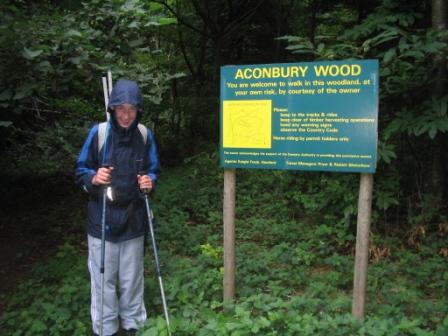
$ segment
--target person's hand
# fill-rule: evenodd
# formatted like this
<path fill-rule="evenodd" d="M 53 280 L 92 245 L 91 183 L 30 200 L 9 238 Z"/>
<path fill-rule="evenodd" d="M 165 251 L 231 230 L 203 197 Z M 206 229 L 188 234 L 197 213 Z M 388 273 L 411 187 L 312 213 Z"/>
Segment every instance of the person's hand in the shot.
<path fill-rule="evenodd" d="M 111 176 L 113 168 L 114 167 L 102 167 L 97 170 L 97 173 L 93 176 L 92 180 L 92 184 L 96 186 L 105 185 L 107 185 L 111 183 Z"/>
<path fill-rule="evenodd" d="M 141 190 L 144 192 L 148 192 L 152 190 L 153 186 L 153 182 L 151 178 L 148 175 L 144 174 L 138 174 L 137 177 L 140 190 Z"/>

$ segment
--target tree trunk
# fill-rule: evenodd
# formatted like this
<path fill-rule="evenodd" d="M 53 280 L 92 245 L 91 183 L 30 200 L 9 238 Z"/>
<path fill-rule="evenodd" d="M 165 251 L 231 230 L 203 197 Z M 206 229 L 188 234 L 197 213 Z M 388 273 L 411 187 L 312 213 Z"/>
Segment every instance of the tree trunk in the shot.
<path fill-rule="evenodd" d="M 313 44 L 314 46 L 315 40 L 315 34 L 317 26 L 317 14 L 319 5 L 318 0 L 313 0 L 310 5 L 311 8 L 310 9 L 311 16 L 310 17 L 310 29 L 309 36 L 310 40 Z"/>
<path fill-rule="evenodd" d="M 360 24 L 364 18 L 365 16 L 364 11 L 365 13 L 364 1 L 362 0 L 358 0 L 357 6 L 358 12 L 358 24 Z"/>
<path fill-rule="evenodd" d="M 430 179 L 428 185 L 430 189 L 425 192 L 429 195 L 428 200 L 432 207 L 438 209 L 442 206 L 443 196 L 446 179 L 445 174 L 446 164 L 444 159 L 447 141 L 446 134 L 439 133 L 434 140 L 433 155 Z M 436 97 L 440 97 L 445 94 L 446 82 L 446 77 L 447 73 L 446 68 L 446 54 L 442 53 L 434 57 L 434 64 L 435 80 L 432 92 Z M 436 30 L 447 30 L 447 0 L 432 0 L 432 27 Z"/>

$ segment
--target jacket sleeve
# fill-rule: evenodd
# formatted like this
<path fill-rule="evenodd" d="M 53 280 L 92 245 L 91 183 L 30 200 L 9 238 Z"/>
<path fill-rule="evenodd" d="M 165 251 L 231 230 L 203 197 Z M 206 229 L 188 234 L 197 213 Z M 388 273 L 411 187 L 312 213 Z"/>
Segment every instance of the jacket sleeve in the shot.
<path fill-rule="evenodd" d="M 80 186 L 86 191 L 91 194 L 99 194 L 100 188 L 96 186 L 92 185 L 92 179 L 95 174 L 99 166 L 98 161 L 98 125 L 96 125 L 90 130 L 86 139 L 78 156 L 75 167 L 75 179 L 76 183 Z"/>
<path fill-rule="evenodd" d="M 148 128 L 147 139 L 147 156 L 149 160 L 149 164 L 146 172 L 149 177 L 154 181 L 156 181 L 157 180 L 160 173 L 160 166 L 157 147 L 156 141 L 154 136 L 151 130 L 149 129 Z"/>

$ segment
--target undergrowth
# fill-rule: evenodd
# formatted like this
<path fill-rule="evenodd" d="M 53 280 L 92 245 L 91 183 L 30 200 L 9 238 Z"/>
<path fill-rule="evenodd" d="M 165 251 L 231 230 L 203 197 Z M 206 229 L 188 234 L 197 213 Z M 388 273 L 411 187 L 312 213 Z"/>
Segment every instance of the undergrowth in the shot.
<path fill-rule="evenodd" d="M 153 197 L 154 211 L 157 216 L 156 230 L 163 270 L 163 276 L 173 335 L 285 335 L 434 335 L 439 336 L 448 335 L 448 287 L 447 258 L 439 252 L 446 246 L 446 236 L 437 232 L 419 237 L 419 244 L 411 246 L 400 236 L 380 236 L 373 231 L 371 242 L 371 259 L 369 268 L 367 314 L 363 322 L 350 315 L 351 310 L 355 233 L 352 219 L 356 209 L 356 176 L 281 172 L 251 171 L 237 172 L 237 229 L 236 282 L 237 298 L 235 302 L 222 302 L 222 170 L 218 169 L 216 156 L 204 154 L 193 158 L 180 168 L 167 170 L 162 176 Z M 16 292 L 8 296 L 8 305 L 0 320 L 0 331 L 6 335 L 90 335 L 89 284 L 86 262 L 85 242 L 61 245 L 57 255 L 36 266 L 30 279 L 22 283 Z M 145 297 L 149 318 L 138 335 L 167 335 L 152 257 L 149 252 L 145 258 L 147 273 L 145 280 Z"/>

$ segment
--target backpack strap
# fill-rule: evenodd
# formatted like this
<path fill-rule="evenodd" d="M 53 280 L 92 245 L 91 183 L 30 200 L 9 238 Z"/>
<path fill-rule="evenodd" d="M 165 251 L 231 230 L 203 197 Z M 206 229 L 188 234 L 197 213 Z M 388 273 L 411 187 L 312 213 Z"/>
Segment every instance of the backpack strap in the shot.
<path fill-rule="evenodd" d="M 98 125 L 98 153 L 100 153 L 105 141 L 105 135 L 107 126 L 107 122 L 103 122 Z"/>
<path fill-rule="evenodd" d="M 139 123 L 137 126 L 140 132 L 143 139 L 143 142 L 145 146 L 147 142 L 147 140 L 148 131 L 145 125 Z"/>
<path fill-rule="evenodd" d="M 107 125 L 107 122 L 103 122 L 98 125 L 98 153 L 100 152 L 104 144 Z M 137 126 L 140 133 L 142 137 L 144 145 L 146 145 L 147 141 L 147 137 L 148 131 L 145 125 L 139 123 Z"/>

